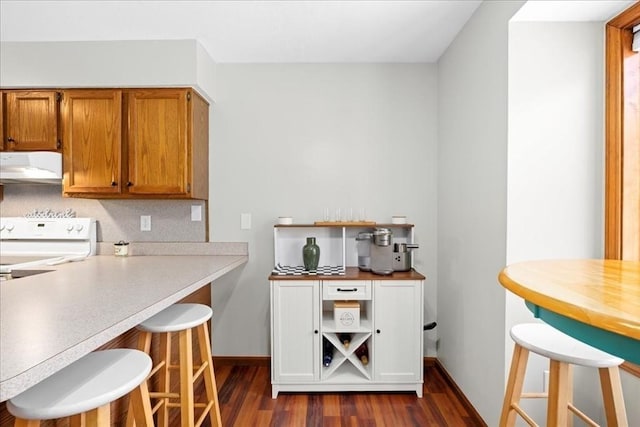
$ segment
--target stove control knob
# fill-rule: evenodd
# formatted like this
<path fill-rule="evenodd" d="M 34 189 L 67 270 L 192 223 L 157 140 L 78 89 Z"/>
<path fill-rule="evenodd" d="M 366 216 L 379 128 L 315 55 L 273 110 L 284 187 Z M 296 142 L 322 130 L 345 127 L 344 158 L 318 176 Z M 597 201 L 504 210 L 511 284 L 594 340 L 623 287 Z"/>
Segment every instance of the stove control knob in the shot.
<path fill-rule="evenodd" d="M 77 231 L 81 231 L 83 229 L 83 225 L 79 223 L 75 225 L 75 228 Z"/>
<path fill-rule="evenodd" d="M 0 224 L 0 231 L 1 231 L 5 229 L 5 225 L 4 224 Z"/>
<path fill-rule="evenodd" d="M 70 232 L 72 231 L 74 227 L 72 223 L 68 223 L 66 227 L 66 229 L 69 233 Z"/>
<path fill-rule="evenodd" d="M 14 229 L 14 225 L 10 223 L 5 226 L 5 227 L 7 231 L 12 231 Z"/>

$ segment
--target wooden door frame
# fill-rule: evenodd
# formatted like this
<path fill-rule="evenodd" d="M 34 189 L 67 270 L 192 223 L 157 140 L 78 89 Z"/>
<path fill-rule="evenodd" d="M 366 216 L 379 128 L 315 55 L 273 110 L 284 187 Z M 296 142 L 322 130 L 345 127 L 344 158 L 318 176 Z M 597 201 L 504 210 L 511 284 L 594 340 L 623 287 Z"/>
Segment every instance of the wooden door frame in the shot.
<path fill-rule="evenodd" d="M 625 117 L 624 76 L 625 72 L 623 64 L 624 57 L 631 51 L 632 28 L 640 23 L 640 1 L 635 3 L 606 24 L 606 57 L 605 61 L 606 73 L 605 126 L 606 149 L 605 156 L 606 169 L 605 174 L 605 259 L 622 259 L 623 255 L 623 227 L 623 162 L 625 137 L 624 133 L 625 127 L 630 125 L 629 121 L 638 121 L 637 117 Z"/>
<path fill-rule="evenodd" d="M 640 0 L 606 23 L 606 56 L 605 60 L 606 80 L 605 111 L 605 138 L 606 143 L 605 166 L 605 259 L 623 259 L 623 209 L 625 200 L 624 193 L 624 165 L 625 141 L 629 136 L 625 134 L 625 128 L 639 125 L 640 119 L 638 115 L 625 114 L 625 104 L 624 79 L 625 75 L 624 58 L 631 53 L 632 28 L 640 23 Z M 640 377 L 640 366 L 625 362 L 621 368 L 636 376 Z M 636 189 L 636 193 L 640 193 L 640 189 Z"/>

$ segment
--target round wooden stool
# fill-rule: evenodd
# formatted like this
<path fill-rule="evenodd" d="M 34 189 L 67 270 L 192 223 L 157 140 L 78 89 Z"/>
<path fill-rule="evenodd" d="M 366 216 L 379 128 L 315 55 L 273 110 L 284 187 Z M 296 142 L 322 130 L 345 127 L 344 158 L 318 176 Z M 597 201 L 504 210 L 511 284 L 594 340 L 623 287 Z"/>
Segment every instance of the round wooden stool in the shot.
<path fill-rule="evenodd" d="M 222 425 L 212 358 L 207 322 L 212 316 L 211 308 L 202 304 L 190 304 L 182 303 L 173 305 L 138 325 L 139 333 L 138 349 L 150 354 L 153 334 L 159 334 L 160 344 L 159 356 L 147 379 L 157 375 L 157 390 L 152 386 L 153 390 L 149 394 L 152 400 L 158 399 L 151 412 L 158 414 L 157 426 L 169 427 L 169 408 L 180 408 L 181 427 L 200 426 L 208 414 L 211 425 L 219 427 Z M 203 375 L 207 402 L 194 402 L 194 382 Z M 179 349 L 179 365 L 172 364 L 171 351 L 172 353 L 171 333 L 178 333 Z M 195 328 L 199 350 L 199 366 L 194 367 L 192 341 L 192 332 Z M 171 392 L 171 371 L 179 371 L 179 392 Z M 132 416 L 127 417 L 127 426 L 137 425 Z M 199 408 L 203 411 L 195 422 L 195 408 Z"/>
<path fill-rule="evenodd" d="M 146 381 L 152 366 L 151 358 L 141 351 L 128 349 L 113 349 L 90 353 L 8 401 L 6 406 L 9 412 L 16 417 L 15 426 L 40 426 L 40 420 L 48 420 L 72 416 L 71 425 L 84 425 L 106 427 L 110 427 L 110 403 L 129 393 L 134 409 L 133 415 L 138 426 L 153 427 L 153 422 Z"/>
<path fill-rule="evenodd" d="M 599 369 L 601 385 L 607 422 L 607 426 L 628 426 L 618 366 L 623 362 L 623 360 L 590 346 L 567 335 L 546 324 L 516 324 L 509 333 L 515 342 L 514 351 L 499 426 L 514 426 L 516 412 L 531 426 L 538 426 L 524 411 L 519 405 L 520 398 L 548 398 L 546 426 L 567 426 L 569 422 L 569 410 L 592 427 L 598 425 L 574 406 L 572 402 L 573 390 L 571 365 L 579 365 Z M 522 391 L 529 351 L 550 358 L 549 393 L 523 393 Z"/>

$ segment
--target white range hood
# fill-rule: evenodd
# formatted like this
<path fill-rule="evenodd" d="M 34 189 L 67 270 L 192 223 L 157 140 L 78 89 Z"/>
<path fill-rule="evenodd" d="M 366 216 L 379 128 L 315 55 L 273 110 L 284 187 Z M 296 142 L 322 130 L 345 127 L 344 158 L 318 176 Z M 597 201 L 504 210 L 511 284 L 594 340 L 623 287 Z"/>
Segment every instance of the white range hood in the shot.
<path fill-rule="evenodd" d="M 62 178 L 62 157 L 61 153 L 53 152 L 38 151 L 36 152 L 0 152 L 0 183 L 32 183 L 55 184 L 61 184 Z"/>

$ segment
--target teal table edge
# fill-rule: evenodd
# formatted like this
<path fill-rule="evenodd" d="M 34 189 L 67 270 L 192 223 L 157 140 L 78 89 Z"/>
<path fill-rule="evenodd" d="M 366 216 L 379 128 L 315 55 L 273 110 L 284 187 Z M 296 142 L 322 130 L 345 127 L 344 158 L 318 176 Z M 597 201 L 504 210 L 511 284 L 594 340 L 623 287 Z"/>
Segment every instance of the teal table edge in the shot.
<path fill-rule="evenodd" d="M 619 357 L 635 364 L 640 364 L 640 341 L 632 338 L 598 328 L 567 317 L 525 300 L 525 304 L 535 317 L 540 319 L 566 334 L 615 356 Z"/>

